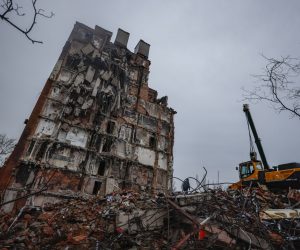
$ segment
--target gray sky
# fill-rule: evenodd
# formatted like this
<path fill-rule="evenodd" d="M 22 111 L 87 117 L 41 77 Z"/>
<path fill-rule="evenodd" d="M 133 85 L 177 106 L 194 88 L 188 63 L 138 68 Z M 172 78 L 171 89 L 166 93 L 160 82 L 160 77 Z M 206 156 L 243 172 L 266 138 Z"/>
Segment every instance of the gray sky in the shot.
<path fill-rule="evenodd" d="M 0 133 L 5 133 L 18 139 L 24 127 L 23 121 L 29 116 L 38 97 L 76 21 L 81 22 L 91 27 L 98 25 L 114 33 L 112 42 L 119 27 L 130 33 L 128 49 L 133 50 L 138 41 L 142 39 L 151 44 L 149 59 L 152 61 L 149 83 L 150 87 L 158 90 L 160 96 L 169 95 L 169 103 L 178 113 L 175 120 L 175 134 L 174 163 L 175 175 L 182 178 L 189 176 L 202 175 L 202 165 L 208 169 L 210 181 L 217 180 L 217 172 L 220 171 L 220 181 L 238 181 L 238 176 L 234 166 L 249 159 L 249 142 L 246 122 L 242 109 L 242 87 L 251 87 L 256 81 L 251 75 L 261 73 L 266 61 L 260 56 L 261 52 L 270 57 L 291 55 L 299 58 L 300 38 L 300 1 L 250 0 L 218 0 L 152 1 L 130 0 L 91 1 L 68 0 L 39 1 L 39 6 L 56 14 L 52 19 L 40 19 L 32 34 L 33 38 L 44 40 L 42 45 L 37 44 L 33 45 L 22 35 L 0 20 Z M 252 103 L 250 107 L 269 162 L 273 165 L 296 161 L 300 162 L 300 120 L 290 119 L 288 114 L 277 114 L 266 105 Z"/>

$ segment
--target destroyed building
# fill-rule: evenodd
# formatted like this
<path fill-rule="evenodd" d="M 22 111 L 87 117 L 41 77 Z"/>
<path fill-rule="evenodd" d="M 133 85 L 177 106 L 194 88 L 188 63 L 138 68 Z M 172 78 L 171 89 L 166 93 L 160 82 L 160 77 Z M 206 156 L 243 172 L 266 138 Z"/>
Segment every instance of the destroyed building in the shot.
<path fill-rule="evenodd" d="M 0 172 L 0 185 L 2 202 L 17 200 L 2 207 L 7 211 L 23 206 L 25 202 L 39 206 L 47 202 L 54 202 L 66 198 L 85 195 L 104 195 L 120 189 L 129 189 L 156 193 L 170 189 L 173 170 L 174 117 L 175 111 L 168 106 L 167 97 L 158 98 L 158 92 L 148 87 L 148 79 L 150 62 L 148 58 L 150 45 L 140 39 L 132 53 L 127 47 L 129 33 L 119 29 L 114 42 L 111 42 L 112 33 L 98 26 L 93 29 L 77 22 L 72 31 L 53 70 L 40 95 L 29 119 L 25 121 L 26 125 L 15 149 Z M 30 194 L 27 200 L 18 198 Z"/>
<path fill-rule="evenodd" d="M 149 65 L 149 45 L 141 40 L 132 54 L 127 48 L 129 33 L 119 29 L 114 43 L 110 42 L 112 33 L 97 26 L 93 29 L 77 22 L 35 106 L 16 147 L 0 172 L 1 203 L 0 208 L 0 249 L 128 249 L 132 250 L 157 249 L 271 249 L 300 249 L 300 191 L 291 189 L 273 193 L 264 185 L 243 187 L 235 190 L 222 190 L 219 182 L 216 189 L 206 182 L 207 169 L 200 182 L 197 178 L 189 177 L 183 180 L 174 176 L 172 168 L 174 133 L 174 110 L 168 107 L 167 97 L 157 98 L 157 92 L 148 87 Z M 173 192 L 171 185 L 174 179 L 182 182 L 181 191 Z M 196 180 L 196 186 L 192 187 L 189 180 Z"/>

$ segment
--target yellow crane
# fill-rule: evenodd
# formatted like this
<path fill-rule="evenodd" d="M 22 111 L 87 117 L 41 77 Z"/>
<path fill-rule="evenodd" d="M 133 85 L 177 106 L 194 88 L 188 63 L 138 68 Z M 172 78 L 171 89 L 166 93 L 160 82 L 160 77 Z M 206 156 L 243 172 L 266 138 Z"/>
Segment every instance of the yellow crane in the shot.
<path fill-rule="evenodd" d="M 256 130 L 249 108 L 248 104 L 243 104 L 243 110 L 246 116 L 247 121 L 249 130 L 250 140 L 250 161 L 240 163 L 237 169 L 239 172 L 239 176 L 240 180 L 236 183 L 230 185 L 228 189 L 235 190 L 240 189 L 244 187 L 250 186 L 266 185 L 270 189 L 275 191 L 280 190 L 291 188 L 300 189 L 300 163 L 295 163 L 297 162 L 283 164 L 276 166 L 270 167 L 267 161 L 261 142 Z M 251 129 L 261 160 L 262 161 L 258 160 L 254 148 L 251 137 L 250 129 Z"/>

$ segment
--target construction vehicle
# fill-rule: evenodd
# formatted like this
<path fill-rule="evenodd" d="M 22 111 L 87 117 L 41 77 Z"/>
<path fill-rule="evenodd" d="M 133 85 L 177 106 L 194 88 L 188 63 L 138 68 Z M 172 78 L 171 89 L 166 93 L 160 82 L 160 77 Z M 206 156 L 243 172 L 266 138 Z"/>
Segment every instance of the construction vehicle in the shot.
<path fill-rule="evenodd" d="M 289 188 L 293 188 L 300 189 L 300 163 L 290 163 L 278 165 L 279 166 L 270 167 L 267 161 L 261 142 L 256 130 L 249 108 L 248 104 L 243 104 L 243 110 L 246 116 L 247 121 L 248 125 L 250 144 L 250 161 L 240 163 L 237 169 L 239 172 L 240 181 L 236 183 L 232 184 L 227 188 L 234 190 L 242 189 L 243 187 L 265 185 L 271 190 L 276 191 L 284 190 Z M 251 129 L 261 160 L 261 161 L 257 159 L 257 157 L 251 135 L 250 129 Z"/>

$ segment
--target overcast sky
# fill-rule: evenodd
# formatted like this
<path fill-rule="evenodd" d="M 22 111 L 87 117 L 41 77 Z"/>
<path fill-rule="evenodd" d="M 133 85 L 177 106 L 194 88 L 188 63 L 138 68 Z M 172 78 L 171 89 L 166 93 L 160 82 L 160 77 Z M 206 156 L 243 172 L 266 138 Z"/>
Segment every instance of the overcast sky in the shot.
<path fill-rule="evenodd" d="M 271 57 L 290 56 L 300 57 L 300 1 L 251 0 L 237 1 L 194 0 L 168 1 L 115 0 L 103 1 L 55 0 L 38 2 L 40 7 L 55 13 L 53 19 L 39 19 L 31 37 L 43 40 L 44 44 L 32 44 L 21 34 L 0 20 L 0 133 L 5 133 L 11 137 L 18 138 L 24 127 L 23 121 L 28 118 L 39 95 L 76 21 L 81 22 L 91 27 L 97 25 L 113 32 L 113 42 L 118 28 L 122 28 L 130 33 L 128 49 L 133 50 L 138 41 L 142 39 L 151 44 L 149 59 L 152 63 L 149 84 L 151 88 L 158 90 L 159 96 L 168 95 L 169 105 L 177 111 L 175 122 L 175 136 L 174 163 L 175 175 L 181 178 L 203 174 L 202 166 L 207 167 L 209 181 L 216 181 L 218 170 L 220 174 L 220 181 L 238 181 L 238 176 L 235 167 L 241 162 L 249 159 L 249 142 L 246 122 L 242 107 L 242 87 L 252 87 L 256 80 L 251 75 L 261 73 L 266 62 L 260 54 Z M 268 160 L 271 165 L 290 162 L 300 161 L 300 120 L 290 119 L 288 114 L 277 114 L 265 104 L 252 104 L 250 108 Z"/>

